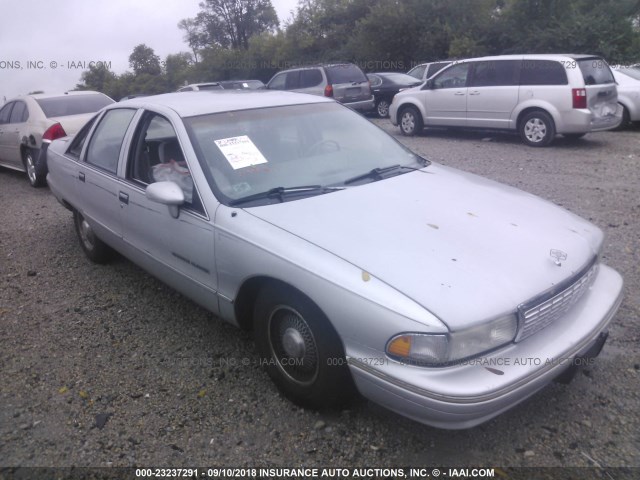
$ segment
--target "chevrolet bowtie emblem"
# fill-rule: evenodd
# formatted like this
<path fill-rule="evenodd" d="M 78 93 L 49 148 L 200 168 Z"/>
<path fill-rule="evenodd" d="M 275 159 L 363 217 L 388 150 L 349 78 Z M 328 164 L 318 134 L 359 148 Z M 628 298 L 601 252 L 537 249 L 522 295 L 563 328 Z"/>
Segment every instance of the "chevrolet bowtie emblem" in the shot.
<path fill-rule="evenodd" d="M 561 266 L 562 264 L 561 262 L 567 259 L 568 255 L 567 253 L 560 250 L 555 249 L 551 249 L 550 251 L 550 255 L 554 260 L 554 262 L 557 266 Z"/>

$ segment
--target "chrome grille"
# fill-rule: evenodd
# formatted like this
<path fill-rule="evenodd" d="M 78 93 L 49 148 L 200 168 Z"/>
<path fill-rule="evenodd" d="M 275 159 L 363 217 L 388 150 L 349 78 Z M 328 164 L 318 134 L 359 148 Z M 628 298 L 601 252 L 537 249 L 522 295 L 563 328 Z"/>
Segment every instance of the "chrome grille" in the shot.
<path fill-rule="evenodd" d="M 545 294 L 518 308 L 519 330 L 516 341 L 522 340 L 532 335 L 554 322 L 576 304 L 593 282 L 597 272 L 598 264 L 594 263 L 586 272 L 578 274 L 577 279 L 569 282 L 569 286 L 565 288 L 560 287 L 560 292 L 555 291 Z"/>

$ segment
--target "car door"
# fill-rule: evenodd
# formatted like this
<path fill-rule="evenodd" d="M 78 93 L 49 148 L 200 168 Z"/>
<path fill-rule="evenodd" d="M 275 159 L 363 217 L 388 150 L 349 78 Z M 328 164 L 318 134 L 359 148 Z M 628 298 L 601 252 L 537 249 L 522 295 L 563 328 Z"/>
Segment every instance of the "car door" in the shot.
<path fill-rule="evenodd" d="M 0 164 L 14 168 L 20 168 L 21 164 L 16 164 L 13 152 L 13 143 L 14 136 L 12 132 L 13 130 L 10 121 L 12 110 L 16 102 L 9 102 L 0 109 Z"/>
<path fill-rule="evenodd" d="M 520 60 L 489 60 L 485 61 L 473 62 L 467 92 L 467 126 L 472 127 L 509 129 L 512 113 L 518 103 L 519 94 Z"/>
<path fill-rule="evenodd" d="M 423 98 L 426 115 L 424 124 L 431 125 L 456 126 L 466 126 L 467 92 L 467 80 L 470 67 L 470 63 L 460 63 L 443 70 L 427 83 Z"/>
<path fill-rule="evenodd" d="M 75 180 L 79 196 L 83 201 L 78 203 L 77 207 L 82 215 L 90 224 L 97 236 L 106 243 L 120 250 L 123 246 L 120 213 L 119 188 L 121 183 L 117 175 L 118 167 L 121 158 L 124 154 L 123 146 L 131 123 L 136 113 L 136 109 L 128 108 L 109 109 L 102 116 L 90 137 L 84 155 L 84 161 L 77 164 L 77 174 Z"/>
<path fill-rule="evenodd" d="M 176 289 L 214 312 L 218 311 L 217 296 L 217 283 L 214 252 L 214 230 L 203 204 L 201 197 L 191 175 L 191 160 L 186 157 L 173 125 L 166 116 L 148 110 L 141 117 L 132 140 L 124 175 L 126 180 L 119 185 L 118 194 L 122 223 L 122 232 L 127 251 L 134 261 Z M 167 206 L 150 200 L 146 196 L 146 186 L 159 181 L 171 181 L 178 184 L 184 193 L 185 202 L 179 209 L 177 219 L 171 215 Z"/>

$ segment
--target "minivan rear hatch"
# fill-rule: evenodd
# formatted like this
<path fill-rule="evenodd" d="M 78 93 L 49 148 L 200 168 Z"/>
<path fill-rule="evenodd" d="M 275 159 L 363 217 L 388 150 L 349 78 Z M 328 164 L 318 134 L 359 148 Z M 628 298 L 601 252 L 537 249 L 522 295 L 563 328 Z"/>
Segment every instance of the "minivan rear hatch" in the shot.
<path fill-rule="evenodd" d="M 617 113 L 618 108 L 616 83 L 610 68 L 606 62 L 601 57 L 588 57 L 586 58 L 580 58 L 576 60 L 584 79 L 587 104 L 587 108 L 593 113 L 592 127 L 595 129 L 603 129 L 615 127 L 619 123 L 621 118 Z"/>
<path fill-rule="evenodd" d="M 350 103 L 369 100 L 372 96 L 369 82 L 367 78 L 359 67 L 353 64 L 339 64 L 326 67 L 326 72 L 329 84 L 333 90 L 333 98 L 342 103 Z"/>

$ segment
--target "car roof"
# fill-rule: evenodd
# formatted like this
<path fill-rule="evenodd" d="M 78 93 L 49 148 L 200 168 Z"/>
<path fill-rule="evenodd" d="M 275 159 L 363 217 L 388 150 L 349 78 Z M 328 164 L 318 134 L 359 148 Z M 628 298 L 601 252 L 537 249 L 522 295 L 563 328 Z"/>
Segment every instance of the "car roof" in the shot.
<path fill-rule="evenodd" d="M 70 96 L 93 95 L 97 94 L 102 95 L 105 95 L 100 92 L 85 90 L 83 91 L 71 91 L 59 93 L 49 94 L 45 93 L 39 94 L 30 94 L 20 95 L 11 99 L 7 100 L 7 103 L 11 101 L 28 98 L 31 98 L 36 100 L 41 99 Z"/>
<path fill-rule="evenodd" d="M 117 108 L 125 105 L 146 109 L 156 107 L 164 107 L 174 110 L 180 117 L 187 117 L 215 113 L 282 106 L 334 102 L 334 100 L 319 96 L 300 93 L 269 90 L 207 90 L 209 91 L 186 92 L 176 92 L 146 97 L 139 97 L 115 104 L 106 108 Z"/>
<path fill-rule="evenodd" d="M 464 59 L 455 61 L 457 63 L 463 63 L 473 61 L 509 60 L 532 59 L 541 60 L 561 60 L 569 58 L 575 60 L 597 58 L 601 58 L 597 55 L 583 54 L 511 54 L 507 55 L 500 55 L 480 57 Z"/>

